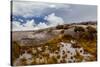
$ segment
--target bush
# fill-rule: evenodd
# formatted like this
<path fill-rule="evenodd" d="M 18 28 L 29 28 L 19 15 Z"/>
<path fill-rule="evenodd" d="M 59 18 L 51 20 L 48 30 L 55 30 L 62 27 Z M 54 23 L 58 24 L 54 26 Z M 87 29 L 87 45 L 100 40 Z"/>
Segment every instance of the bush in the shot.
<path fill-rule="evenodd" d="M 68 29 L 69 27 L 69 25 L 58 25 L 57 24 L 56 29 Z"/>
<path fill-rule="evenodd" d="M 73 37 L 69 34 L 63 34 L 62 38 L 63 40 L 67 40 L 76 39 Z"/>
<path fill-rule="evenodd" d="M 91 26 L 88 26 L 87 28 L 89 33 L 97 33 L 97 30 Z"/>
<path fill-rule="evenodd" d="M 48 33 L 52 32 L 52 29 L 50 28 L 48 29 L 47 30 Z"/>
<path fill-rule="evenodd" d="M 76 27 L 74 28 L 74 32 L 80 31 L 78 32 L 84 32 L 86 30 L 82 27 Z"/>
<path fill-rule="evenodd" d="M 64 24 L 63 29 L 68 29 L 69 27 L 69 25 L 65 25 Z"/>
<path fill-rule="evenodd" d="M 63 25 L 58 25 L 57 24 L 56 29 L 63 29 Z"/>
<path fill-rule="evenodd" d="M 64 33 L 64 29 L 62 29 L 60 33 L 63 34 Z"/>
<path fill-rule="evenodd" d="M 18 58 L 20 54 L 20 47 L 18 43 L 19 42 L 13 41 L 12 44 L 12 58 L 13 62 L 16 58 Z"/>
<path fill-rule="evenodd" d="M 95 36 L 92 36 L 94 35 L 88 32 L 84 32 L 82 36 L 80 37 L 86 40 L 94 40 L 95 38 Z"/>

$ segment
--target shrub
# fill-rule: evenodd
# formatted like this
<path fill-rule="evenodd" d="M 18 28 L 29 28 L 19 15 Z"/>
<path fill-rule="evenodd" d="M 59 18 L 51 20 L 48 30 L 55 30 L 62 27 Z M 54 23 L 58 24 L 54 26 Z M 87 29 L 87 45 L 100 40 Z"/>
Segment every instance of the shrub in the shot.
<path fill-rule="evenodd" d="M 73 37 L 69 34 L 63 34 L 62 38 L 63 40 L 67 40 L 76 39 Z"/>
<path fill-rule="evenodd" d="M 52 32 L 52 29 L 47 29 L 48 34 L 49 33 Z"/>
<path fill-rule="evenodd" d="M 84 32 L 81 37 L 82 38 L 86 40 L 94 40 L 96 38 L 93 36 L 94 35 L 88 32 Z"/>
<path fill-rule="evenodd" d="M 13 62 L 16 58 L 18 58 L 20 54 L 20 47 L 18 43 L 19 42 L 13 41 L 12 44 L 12 58 Z"/>
<path fill-rule="evenodd" d="M 88 32 L 93 33 L 97 33 L 97 30 L 91 26 L 89 26 L 87 27 L 88 31 Z"/>
<path fill-rule="evenodd" d="M 83 38 L 87 40 L 96 40 L 97 38 L 96 31 L 97 33 L 96 29 L 90 26 L 89 25 L 86 29 L 88 30 L 82 34 L 81 38 Z"/>
<path fill-rule="evenodd" d="M 27 60 L 24 58 L 23 58 L 20 60 L 21 62 L 20 61 L 21 65 L 27 65 L 27 61 L 26 63 Z"/>
<path fill-rule="evenodd" d="M 74 32 L 80 31 L 78 32 L 84 32 L 86 30 L 82 27 L 76 27 L 74 28 Z"/>
<path fill-rule="evenodd" d="M 80 54 L 80 53 L 76 51 L 76 53 L 75 57 L 77 60 L 77 62 L 81 62 L 82 61 L 84 57 L 81 55 Z"/>
<path fill-rule="evenodd" d="M 63 25 L 58 25 L 57 24 L 56 29 L 63 29 Z"/>
<path fill-rule="evenodd" d="M 63 34 L 64 33 L 64 29 L 62 29 L 60 33 Z"/>
<path fill-rule="evenodd" d="M 69 27 L 69 25 L 65 25 L 64 24 L 63 29 L 68 29 Z"/>

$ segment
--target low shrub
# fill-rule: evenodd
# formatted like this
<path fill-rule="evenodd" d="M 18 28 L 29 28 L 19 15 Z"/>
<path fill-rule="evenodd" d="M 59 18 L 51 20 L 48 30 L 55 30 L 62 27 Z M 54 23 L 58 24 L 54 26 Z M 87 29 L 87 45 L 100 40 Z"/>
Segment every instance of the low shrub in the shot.
<path fill-rule="evenodd" d="M 63 25 L 58 25 L 57 24 L 56 29 L 63 29 Z"/>
<path fill-rule="evenodd" d="M 77 31 L 81 32 L 85 32 L 85 29 L 82 27 L 75 27 L 74 30 L 74 32 L 79 32 Z"/>
<path fill-rule="evenodd" d="M 93 33 L 97 33 L 97 30 L 91 26 L 88 26 L 87 28 L 88 32 Z"/>
<path fill-rule="evenodd" d="M 13 41 L 12 44 L 12 48 L 11 46 L 12 50 L 12 58 L 13 62 L 16 58 L 18 58 L 20 54 L 20 47 L 18 43 L 19 42 Z"/>
<path fill-rule="evenodd" d="M 65 25 L 64 24 L 63 29 L 68 29 L 69 27 L 69 25 Z"/>

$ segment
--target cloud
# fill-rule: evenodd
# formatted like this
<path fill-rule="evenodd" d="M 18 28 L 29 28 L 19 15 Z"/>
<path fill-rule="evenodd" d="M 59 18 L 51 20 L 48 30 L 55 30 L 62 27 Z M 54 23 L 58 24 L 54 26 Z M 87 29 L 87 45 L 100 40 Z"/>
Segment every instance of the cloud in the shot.
<path fill-rule="evenodd" d="M 51 3 L 39 2 L 23 1 L 13 1 L 12 13 L 12 17 L 16 16 L 17 18 L 18 19 L 14 18 L 15 20 L 11 23 L 13 23 L 13 30 L 35 30 L 45 28 L 62 24 L 66 23 L 70 23 L 77 22 L 75 23 L 82 21 L 86 21 L 97 20 L 97 6 L 93 5 L 83 5 L 71 4 Z M 42 17 L 42 19 L 45 18 L 43 19 L 47 21 L 42 21 L 41 20 L 37 21 L 31 17 Z M 20 18 L 22 17 L 25 19 Z M 31 18 L 32 20 L 29 19 Z"/>
<path fill-rule="evenodd" d="M 14 22 L 11 24 L 13 24 L 13 28 L 20 27 L 20 22 L 16 21 L 12 21 Z"/>
<path fill-rule="evenodd" d="M 13 25 L 12 31 L 23 31 L 32 30 L 36 30 L 45 28 L 49 27 L 44 23 L 40 22 L 39 24 L 35 24 L 34 20 L 33 19 L 29 21 L 28 19 L 27 22 L 23 24 L 20 23 L 22 22 L 14 21 L 12 23 L 12 27 Z"/>
<path fill-rule="evenodd" d="M 31 20 L 26 20 L 28 21 L 24 24 L 22 24 L 26 27 L 32 27 L 36 25 L 33 19 Z"/>
<path fill-rule="evenodd" d="M 21 2 L 17 1 L 13 1 L 13 14 L 15 15 L 19 15 L 24 17 L 28 17 L 38 15 L 40 15 L 45 8 L 47 7 L 46 4 L 40 3 L 36 3 L 28 1 L 27 2 L 19 1 Z M 41 7 L 42 5 L 42 9 Z M 35 6 L 35 7 L 34 8 L 34 6 Z M 40 11 L 41 11 L 41 12 L 40 13 Z"/>
<path fill-rule="evenodd" d="M 32 30 L 36 30 L 45 28 L 54 26 L 64 24 L 64 22 L 62 18 L 55 15 L 55 13 L 51 13 L 51 14 L 47 16 L 46 15 L 44 19 L 48 21 L 47 25 L 45 22 L 39 22 L 39 24 L 36 24 L 34 20 L 35 19 L 29 20 L 27 20 L 27 22 L 23 24 L 20 23 L 22 22 L 15 21 L 11 22 L 13 23 L 13 31 L 19 31 Z"/>
<path fill-rule="evenodd" d="M 13 3 L 12 7 L 13 5 L 12 10 L 13 8 L 12 14 L 15 15 L 19 15 L 25 17 L 38 16 L 39 16 L 45 13 L 45 11 L 49 10 L 50 9 L 56 10 L 56 9 L 65 8 L 67 8 L 65 9 L 69 8 L 69 5 L 61 4 L 54 3 L 56 4 L 42 2 L 38 2 L 24 1 L 13 1 Z M 55 9 L 54 9 L 54 8 L 55 8 Z"/>
<path fill-rule="evenodd" d="M 21 22 L 15 21 L 13 21 L 12 24 L 12 29 L 13 31 L 17 31 L 21 30 L 22 26 L 23 27 L 20 23 Z"/>
<path fill-rule="evenodd" d="M 40 22 L 37 26 L 37 27 L 41 29 L 42 28 L 47 28 L 49 26 L 45 23 Z"/>
<path fill-rule="evenodd" d="M 13 9 L 12 14 L 16 16 L 21 16 L 27 18 L 27 17 L 40 16 L 45 16 L 49 14 L 54 13 L 58 16 L 62 17 L 65 22 L 65 23 L 76 22 L 84 21 L 97 20 L 97 6 L 95 5 L 86 5 L 72 4 L 57 3 L 53 3 L 39 2 L 25 1 L 13 1 L 13 7 L 12 7 Z"/>
<path fill-rule="evenodd" d="M 29 19 L 26 23 L 22 24 L 20 23 L 22 22 L 14 21 L 12 22 L 12 26 L 13 26 L 12 30 L 15 31 L 21 31 L 30 30 L 34 30 L 35 28 L 34 27 L 35 23 L 34 20 L 30 20 L 29 22 Z"/>
<path fill-rule="evenodd" d="M 13 1 L 13 14 L 15 15 L 19 15 L 25 17 L 38 16 L 39 16 L 48 8 L 53 8 L 57 6 L 54 5 L 50 5 L 46 3 L 37 2 L 33 2 L 27 1 L 28 2 L 20 1 L 21 2 L 17 1 Z"/>
<path fill-rule="evenodd" d="M 48 25 L 49 23 L 52 27 L 53 26 L 64 24 L 64 20 L 60 17 L 56 16 L 55 13 L 51 13 L 51 14 L 45 17 L 44 19 L 48 21 Z"/>
<path fill-rule="evenodd" d="M 78 23 L 76 22 L 89 21 L 93 21 L 97 20 L 97 6 L 95 5 L 84 5 L 74 4 L 70 4 L 70 5 L 69 9 L 64 8 L 64 9 L 61 8 L 55 12 L 56 14 L 56 15 L 60 16 L 64 19 L 65 23 L 71 23 L 75 22 Z"/>
<path fill-rule="evenodd" d="M 56 5 L 52 4 L 48 7 L 52 8 L 56 8 Z"/>

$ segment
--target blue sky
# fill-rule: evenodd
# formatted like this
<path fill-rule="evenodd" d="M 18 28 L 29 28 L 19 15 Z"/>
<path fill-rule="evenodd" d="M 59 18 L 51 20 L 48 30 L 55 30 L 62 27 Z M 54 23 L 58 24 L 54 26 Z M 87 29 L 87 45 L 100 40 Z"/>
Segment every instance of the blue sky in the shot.
<path fill-rule="evenodd" d="M 13 31 L 29 30 L 35 30 L 43 28 L 45 28 L 58 25 L 59 24 L 64 24 L 71 23 L 76 22 L 74 23 L 85 21 L 96 21 L 97 19 L 97 6 L 95 5 L 85 5 L 69 4 L 63 4 L 53 3 L 39 2 L 23 1 L 13 1 L 12 10 L 12 17 Z"/>

